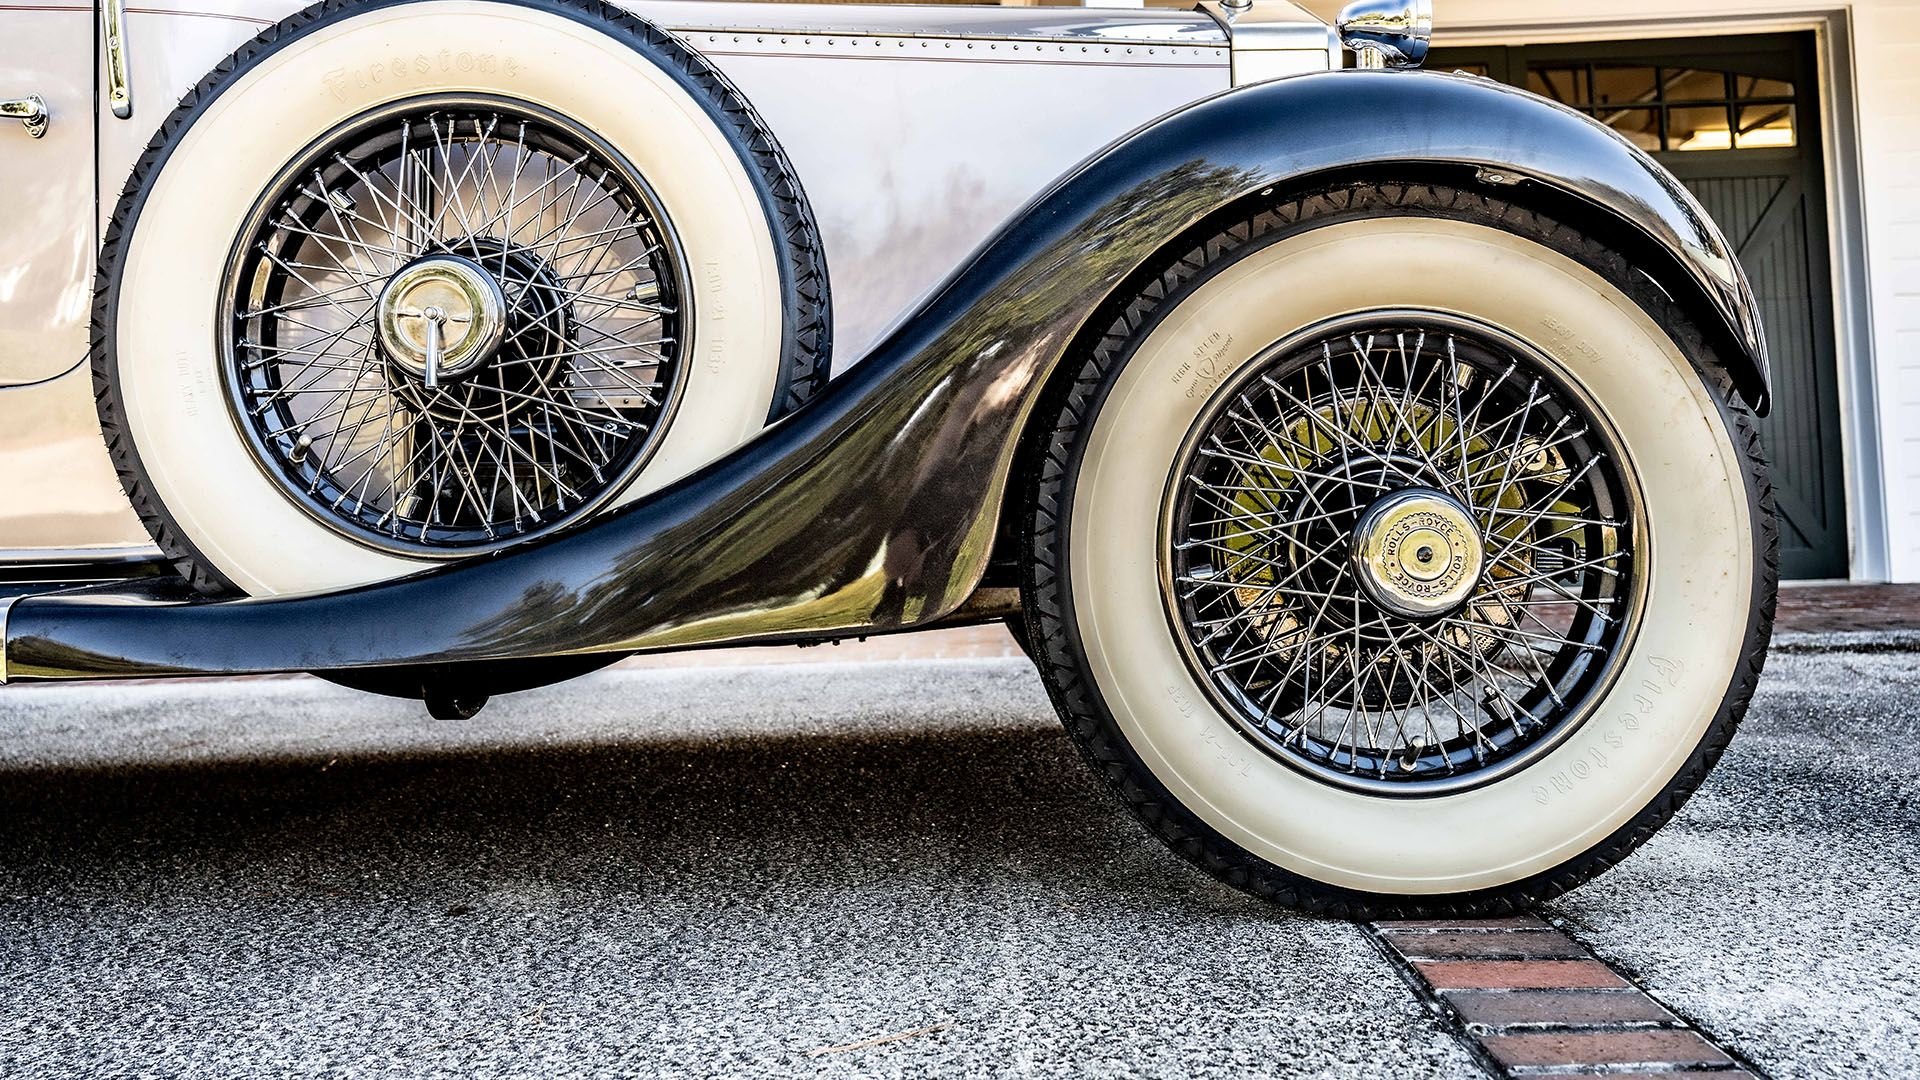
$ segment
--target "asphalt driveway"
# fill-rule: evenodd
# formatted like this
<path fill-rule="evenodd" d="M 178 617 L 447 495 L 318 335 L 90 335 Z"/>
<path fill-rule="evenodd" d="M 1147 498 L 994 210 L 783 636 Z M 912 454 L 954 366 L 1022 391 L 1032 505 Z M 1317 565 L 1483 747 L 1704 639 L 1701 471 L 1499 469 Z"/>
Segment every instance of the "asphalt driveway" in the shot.
<path fill-rule="evenodd" d="M 496 702 L 471 722 L 432 722 L 419 707 L 362 696 L 304 679 L 0 690 L 0 1075 L 1232 1075 L 1475 1076 L 1480 1067 L 1360 927 L 1278 912 L 1199 876 L 1149 842 L 1082 769 L 1020 660 L 623 670 Z M 1546 912 L 1708 1033 L 1777 1075 L 1920 1075 L 1920 999 L 1912 980 L 1920 857 L 1911 748 L 1920 744 L 1920 656 L 1831 652 L 1776 656 L 1746 732 L 1702 796 L 1640 856 Z"/>

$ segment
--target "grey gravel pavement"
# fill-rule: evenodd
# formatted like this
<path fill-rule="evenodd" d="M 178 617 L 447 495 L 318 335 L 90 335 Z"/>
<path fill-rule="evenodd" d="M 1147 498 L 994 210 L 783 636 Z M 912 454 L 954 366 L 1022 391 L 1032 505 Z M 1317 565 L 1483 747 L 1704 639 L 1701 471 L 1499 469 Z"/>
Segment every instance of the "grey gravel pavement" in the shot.
<path fill-rule="evenodd" d="M 1478 1069 L 1356 926 L 1278 912 L 1201 877 L 1149 841 L 1082 769 L 1020 660 L 611 671 L 571 685 L 500 699 L 471 722 L 432 722 L 417 706 L 365 697 L 305 679 L 0 690 L 0 1076 L 832 1075 L 1473 1076 Z M 1914 920 L 1920 860 L 1913 801 L 1920 656 L 1838 653 L 1776 657 L 1747 730 L 1704 794 L 1639 857 L 1548 911 L 1674 1006 L 1781 1076 L 1920 1075 Z M 867 1038 L 930 1029 L 892 1043 L 840 1050 Z"/>
<path fill-rule="evenodd" d="M 1015 661 L 614 672 L 570 686 L 503 699 L 462 725 L 308 680 L 0 691 L 0 1004 L 0 1075 L 308 1075 L 483 1075 L 1370 1074 L 1382 1062 L 1404 1075 L 1474 1075 L 1469 1059 L 1353 926 L 1280 913 L 1199 877 L 1143 839 L 1073 758 L 1029 671 Z M 882 1046 L 812 1056 L 811 1051 L 938 1024 L 943 1029 Z"/>
<path fill-rule="evenodd" d="M 1726 759 L 1673 823 L 1635 857 L 1554 905 L 1574 934 L 1654 994 L 1779 1077 L 1920 1077 L 1920 799 L 1920 655 L 1905 652 L 1785 654 L 1775 651 L 1756 703 Z"/>

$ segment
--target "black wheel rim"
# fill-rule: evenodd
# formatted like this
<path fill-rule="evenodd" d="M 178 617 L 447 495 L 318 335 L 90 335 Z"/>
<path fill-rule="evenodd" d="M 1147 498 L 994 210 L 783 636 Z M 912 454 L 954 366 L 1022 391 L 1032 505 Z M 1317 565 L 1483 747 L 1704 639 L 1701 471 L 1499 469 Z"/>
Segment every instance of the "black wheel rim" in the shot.
<path fill-rule="evenodd" d="M 1435 312 L 1381 312 L 1318 326 L 1267 351 L 1218 392 L 1190 430 L 1167 492 L 1162 527 L 1163 588 L 1173 628 L 1193 672 L 1217 703 L 1261 749 L 1322 780 L 1379 794 L 1440 794 L 1484 783 L 1537 760 L 1580 724 L 1611 682 L 1637 622 L 1646 539 L 1630 467 L 1598 409 L 1541 354 L 1495 328 Z"/>
<path fill-rule="evenodd" d="M 685 257 L 646 180 L 602 139 L 543 109 L 487 97 L 435 97 L 391 105 L 348 122 L 320 139 L 269 186 L 235 248 L 223 301 L 225 371 L 233 416 L 264 469 L 298 505 L 324 524 L 369 547 L 412 556 L 460 556 L 516 543 L 575 521 L 616 495 L 653 454 L 680 398 L 690 322 Z M 446 334 L 486 321 L 495 340 L 468 366 L 434 381 L 382 325 L 405 316 L 411 333 L 426 312 Z M 399 275 L 427 264 L 457 266 L 503 302 L 478 313 L 412 309 L 384 293 Z"/>

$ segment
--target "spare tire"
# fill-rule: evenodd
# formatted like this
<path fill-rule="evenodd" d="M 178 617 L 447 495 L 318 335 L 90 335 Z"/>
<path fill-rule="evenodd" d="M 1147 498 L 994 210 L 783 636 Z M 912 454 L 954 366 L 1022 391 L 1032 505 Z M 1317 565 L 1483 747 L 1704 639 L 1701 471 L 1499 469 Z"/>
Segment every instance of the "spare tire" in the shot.
<path fill-rule="evenodd" d="M 674 38 L 615 7 L 576 0 L 327 0 L 281 22 L 238 50 L 189 92 L 141 157 L 108 225 L 96 288 L 92 355 L 102 428 L 127 493 L 160 547 L 199 590 L 270 595 L 348 588 L 525 542 L 652 491 L 745 441 L 824 382 L 830 355 L 828 286 L 817 230 L 800 186 L 773 136 L 727 79 Z"/>

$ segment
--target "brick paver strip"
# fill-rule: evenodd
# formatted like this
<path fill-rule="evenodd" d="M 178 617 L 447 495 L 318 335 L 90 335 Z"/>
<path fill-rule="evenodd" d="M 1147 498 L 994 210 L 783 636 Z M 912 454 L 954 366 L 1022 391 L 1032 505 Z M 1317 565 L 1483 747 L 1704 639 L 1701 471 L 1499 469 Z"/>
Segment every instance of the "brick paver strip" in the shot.
<path fill-rule="evenodd" d="M 1570 1027 L 1597 1027 L 1680 1023 L 1672 1013 L 1636 989 L 1617 990 L 1444 990 L 1441 995 L 1465 1023 L 1508 1029 L 1549 1026 Z"/>
<path fill-rule="evenodd" d="M 1642 1075 L 1678 1080 L 1694 1075 L 1730 1080 L 1751 1079 L 1740 1063 L 1558 929 L 1537 918 L 1524 916 L 1489 920 L 1395 920 L 1373 924 L 1381 944 L 1432 992 L 1434 1000 L 1462 1024 L 1464 1034 L 1483 1052 L 1483 1062 L 1507 1077 L 1566 1077 L 1603 1075 L 1616 1080 Z"/>
<path fill-rule="evenodd" d="M 1845 632 L 1920 629 L 1920 585 L 1869 585 L 1843 584 L 1812 586 L 1797 585 L 1782 589 L 1778 601 L 1776 628 L 1787 631 L 1814 632 Z"/>
<path fill-rule="evenodd" d="M 1497 1061 L 1510 1068 L 1555 1066 L 1644 1065 L 1709 1066 L 1733 1064 L 1730 1057 L 1693 1031 L 1684 1029 L 1642 1029 L 1622 1031 L 1530 1033 L 1486 1036 L 1481 1040 Z"/>
<path fill-rule="evenodd" d="M 1573 1071 L 1547 1070 L 1530 1070 L 1527 1074 L 1528 1080 L 1583 1077 L 1589 1080 L 1597 1076 L 1609 1080 L 1759 1080 L 1754 1074 L 1743 1069 L 1731 1069 L 1662 1071 L 1653 1073 L 1645 1072 L 1619 1072 L 1608 1070 L 1597 1074 L 1589 1068 Z"/>
<path fill-rule="evenodd" d="M 1548 922 L 1533 915 L 1522 915 L 1496 918 L 1477 919 L 1382 920 L 1372 924 L 1383 933 L 1410 931 L 1447 931 L 1488 932 L 1500 930 L 1527 929 L 1558 931 Z"/>
<path fill-rule="evenodd" d="M 1587 952 L 1564 935 L 1550 930 L 1492 933 L 1445 931 L 1422 933 L 1391 931 L 1382 933 L 1385 939 L 1408 958 L 1418 960 L 1473 959 L 1484 960 L 1507 959 L 1587 959 Z"/>
<path fill-rule="evenodd" d="M 1435 990 L 1466 989 L 1623 988 L 1630 985 L 1610 968 L 1596 960 L 1500 960 L 1478 961 L 1427 961 L 1410 958 L 1415 969 Z"/>

